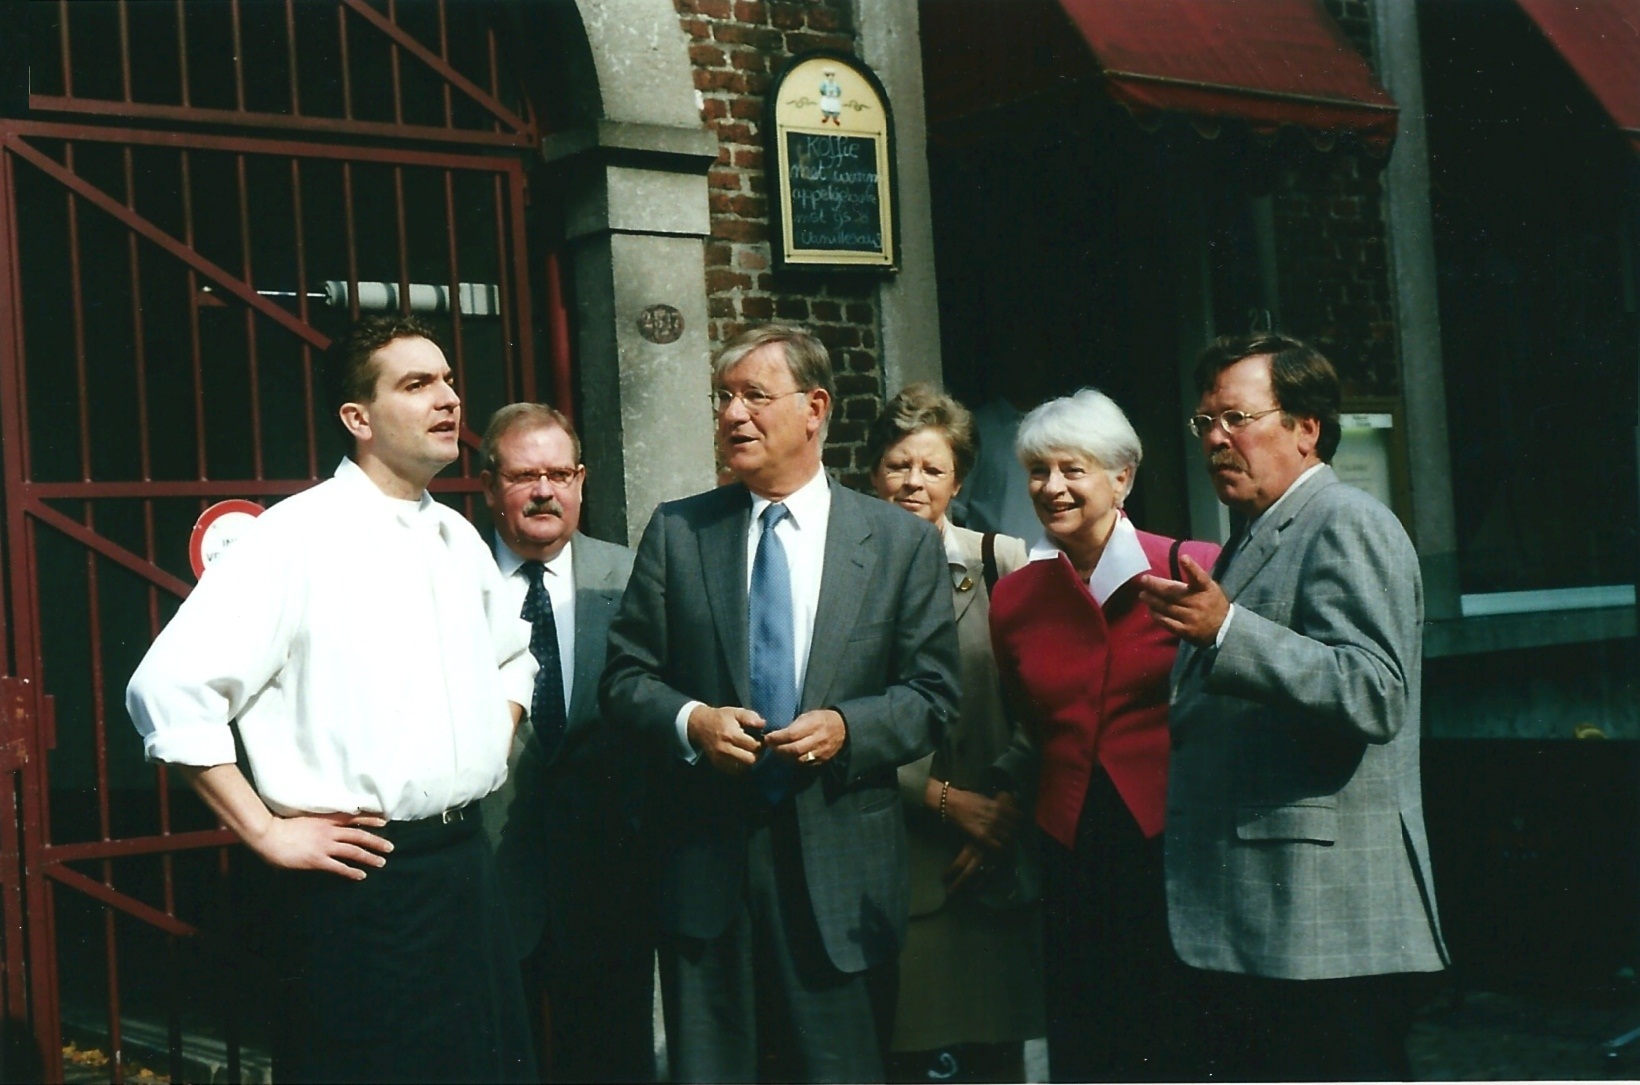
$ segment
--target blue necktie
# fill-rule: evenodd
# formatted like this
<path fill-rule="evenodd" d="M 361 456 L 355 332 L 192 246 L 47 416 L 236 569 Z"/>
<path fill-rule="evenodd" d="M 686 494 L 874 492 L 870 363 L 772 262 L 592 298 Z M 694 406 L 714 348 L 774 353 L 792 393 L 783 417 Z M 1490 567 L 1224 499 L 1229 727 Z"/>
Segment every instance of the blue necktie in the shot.
<path fill-rule="evenodd" d="M 563 737 L 567 720 L 559 643 L 550 595 L 544 584 L 544 564 L 538 561 L 526 561 L 521 565 L 529 584 L 520 616 L 531 623 L 530 650 L 539 665 L 532 696 L 531 717 L 535 733 L 548 759 L 554 754 Z"/>
<path fill-rule="evenodd" d="M 767 733 L 786 727 L 795 718 L 797 705 L 793 619 L 790 572 L 785 550 L 774 528 L 790 512 L 783 504 L 770 504 L 761 515 L 762 530 L 755 555 L 749 590 L 750 707 L 765 719 Z M 790 761 L 765 753 L 753 770 L 758 789 L 771 805 L 779 802 L 790 789 L 793 772 Z"/>

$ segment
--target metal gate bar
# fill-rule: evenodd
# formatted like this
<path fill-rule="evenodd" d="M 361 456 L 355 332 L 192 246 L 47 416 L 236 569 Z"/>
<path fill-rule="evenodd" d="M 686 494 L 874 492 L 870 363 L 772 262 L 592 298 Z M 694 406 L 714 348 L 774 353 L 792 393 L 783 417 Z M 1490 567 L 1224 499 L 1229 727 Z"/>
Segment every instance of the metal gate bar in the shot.
<path fill-rule="evenodd" d="M 58 0 L 58 52 L 63 75 L 62 94 L 30 93 L 31 109 L 48 112 L 85 112 L 152 121 L 221 124 L 334 135 L 391 135 L 395 138 L 527 148 L 536 146 L 540 136 L 531 118 L 521 117 L 500 101 L 499 56 L 493 25 L 485 28 L 488 89 L 479 86 L 449 62 L 447 0 L 434 0 L 440 38 L 440 50 L 436 54 L 397 25 L 397 4 L 391 0 L 385 16 L 364 0 L 340 0 L 336 8 L 337 60 L 343 99 L 341 117 L 303 113 L 297 47 L 298 31 L 295 0 L 285 0 L 286 53 L 289 58 L 288 112 L 271 112 L 246 108 L 242 15 L 238 0 L 228 4 L 237 109 L 204 107 L 194 104 L 190 74 L 187 5 L 184 0 L 175 0 L 180 104 L 135 101 L 130 76 L 129 0 L 117 0 L 122 94 L 119 99 L 81 97 L 75 93 L 70 3 Z M 353 53 L 348 13 L 388 40 L 393 124 L 355 118 Z M 445 123 L 441 126 L 405 120 L 401 59 L 406 52 L 440 81 Z M 487 128 L 463 128 L 455 123 L 453 91 L 458 91 L 489 118 Z"/>
<path fill-rule="evenodd" d="M 200 938 L 199 928 L 178 916 L 211 884 L 194 867 L 180 887 L 178 853 L 191 852 L 215 867 L 219 914 L 226 916 L 234 850 L 227 830 L 177 830 L 165 766 L 153 767 L 156 807 L 145 806 L 136 835 L 113 791 L 131 780 L 110 748 L 116 644 L 156 634 L 189 584 L 167 568 L 180 510 L 225 496 L 281 497 L 309 486 L 322 470 L 314 366 L 336 314 L 312 324 L 310 259 L 345 261 L 348 316 L 359 316 L 360 244 L 389 259 L 365 277 L 393 281 L 407 306 L 412 280 L 448 274 L 448 297 L 460 298 L 464 277 L 493 282 L 502 306 L 493 332 L 452 303 L 446 318 L 457 391 L 470 406 L 492 396 L 537 398 L 529 272 L 542 273 L 552 393 L 561 409 L 572 409 L 568 322 L 557 255 L 529 258 L 523 162 L 509 154 L 540 142 L 529 96 L 504 105 L 501 50 L 493 24 L 456 38 L 472 75 L 456 70 L 446 0 L 413 7 L 393 0 L 335 0 L 334 40 L 342 78 L 339 104 L 321 89 L 310 103 L 296 40 L 313 41 L 315 6 L 175 3 L 169 9 L 118 1 L 100 10 L 56 0 L 60 83 L 30 97 L 33 114 L 96 115 L 94 124 L 0 120 L 0 319 L 0 424 L 0 471 L 5 497 L 3 555 L 12 588 L 9 617 L 0 608 L 0 642 L 8 632 L 13 688 L 17 715 L 0 719 L 0 896 L 10 918 L 4 938 L 4 1012 L 32 1016 L 48 1078 L 62 1076 L 57 890 L 96 905 L 83 919 L 100 919 L 111 1076 L 126 1077 L 124 1012 L 140 1012 L 156 988 L 121 985 L 137 963 L 162 961 L 172 989 L 161 995 L 172 1080 L 184 1077 L 180 938 Z M 22 246 L 45 243 L 39 222 L 18 230 L 19 159 L 64 192 L 54 212 L 67 235 L 68 288 L 41 311 L 62 316 L 25 328 Z M 54 707 L 40 682 L 49 664 L 56 684 L 72 673 L 75 705 L 63 753 L 97 792 L 69 843 L 53 843 L 47 752 L 56 745 Z M 105 372 L 136 383 L 134 479 L 97 478 L 124 431 L 95 428 L 109 404 Z M 83 627 L 42 620 L 40 573 L 44 556 L 85 570 L 67 581 L 86 593 Z M 174 28 L 176 95 L 154 99 L 136 68 L 152 56 L 153 31 Z M 431 488 L 475 511 L 474 432 L 463 426 L 460 478 L 438 480 Z M 160 218 L 151 217 L 143 153 L 160 152 L 177 179 Z M 69 372 L 35 369 L 41 401 L 31 406 L 26 350 L 39 339 L 72 359 Z M 270 181 L 297 228 L 278 240 L 253 216 Z M 214 439 L 225 396 L 240 396 L 250 448 Z M 216 1006 L 209 1016 L 223 1025 L 230 1078 L 242 1072 L 238 1009 Z M 78 34 L 99 34 L 118 66 L 74 71 Z M 108 304 L 94 279 L 123 263 L 129 313 L 87 306 Z M 31 447 L 32 418 L 77 428 L 67 445 Z M 175 444 L 155 446 L 155 427 L 193 427 L 192 464 Z M 321 217 L 335 213 L 341 230 L 309 246 L 309 202 Z M 288 65 L 278 80 L 250 83 L 269 45 Z M 355 216 L 356 198 L 377 183 L 394 201 Z M 116 860 L 147 855 L 141 874 L 116 886 Z M 207 967 L 236 951 L 207 930 Z M 208 38 L 226 63 L 189 68 Z M 287 306 L 257 293 L 258 279 L 294 296 Z M 129 946 L 120 933 L 133 919 L 153 935 Z M 150 353 L 176 372 L 176 396 L 159 396 L 171 369 L 150 367 Z M 443 237 L 411 230 L 442 211 Z M 64 936 L 81 934 L 80 912 L 63 912 Z M 238 303 L 241 313 L 202 318 L 202 309 Z M 353 136 L 381 141 L 364 147 L 319 141 Z M 490 361 L 480 387 L 468 354 Z M 162 356 L 155 345 L 170 331 L 180 340 Z M 217 375 L 216 358 L 233 362 L 226 386 Z M 269 321 L 294 337 L 263 340 Z M 487 199 L 489 217 L 460 215 Z M 443 152 L 402 146 L 409 139 L 437 145 Z M 12 765 L 7 734 L 20 732 Z M 106 161 L 92 144 L 118 147 Z"/>

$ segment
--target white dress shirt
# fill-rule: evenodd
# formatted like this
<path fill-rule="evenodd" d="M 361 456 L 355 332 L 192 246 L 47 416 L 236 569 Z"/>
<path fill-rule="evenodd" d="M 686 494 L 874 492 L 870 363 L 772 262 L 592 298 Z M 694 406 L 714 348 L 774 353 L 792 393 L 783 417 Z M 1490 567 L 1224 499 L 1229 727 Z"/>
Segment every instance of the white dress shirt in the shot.
<path fill-rule="evenodd" d="M 1119 514 L 1115 525 L 1096 566 L 1087 581 L 1090 592 L 1101 606 L 1122 586 L 1137 576 L 1150 572 L 1150 563 L 1137 536 L 1137 532 L 1125 514 Z M 1027 556 L 1029 561 L 1069 558 L 1044 535 L 1032 548 Z"/>
<path fill-rule="evenodd" d="M 560 657 L 564 700 L 566 714 L 573 695 L 575 638 L 575 586 L 573 570 L 573 536 L 553 559 L 544 563 L 543 581 L 551 601 Z M 520 557 L 497 535 L 494 545 L 495 560 L 504 579 L 506 596 L 514 614 L 520 614 L 530 583 L 528 576 L 522 570 L 525 559 Z"/>
<path fill-rule="evenodd" d="M 795 689 L 802 697 L 820 591 L 831 502 L 828 477 L 822 468 L 806 483 L 783 500 L 789 514 L 780 520 L 774 529 L 786 555 L 791 584 Z M 747 594 L 762 531 L 761 514 L 773 501 L 754 494 L 746 543 Z M 692 763 L 700 755 L 687 738 L 688 715 L 703 702 L 691 701 L 683 706 L 675 720 L 680 755 Z"/>
<path fill-rule="evenodd" d="M 1261 525 L 1271 521 L 1271 514 L 1318 471 L 1324 464 L 1316 464 L 1302 472 L 1271 505 L 1247 524 L 1244 537 L 1237 553 L 1245 551 L 1255 532 Z M 1236 605 L 1230 602 L 1224 620 L 1216 633 L 1213 645 L 1215 649 L 1222 645 L 1236 613 Z"/>
<path fill-rule="evenodd" d="M 513 728 L 508 703 L 529 704 L 536 665 L 528 650 L 528 626 L 507 603 L 500 575 L 482 539 L 464 518 L 425 495 L 415 503 L 387 497 L 352 460 L 343 460 L 332 479 L 272 506 L 208 571 L 145 655 L 127 689 L 127 706 L 150 759 L 204 767 L 236 761 L 230 721 L 237 721 L 258 792 L 274 813 L 379 813 L 392 821 L 427 817 L 480 798 L 502 783 Z"/>

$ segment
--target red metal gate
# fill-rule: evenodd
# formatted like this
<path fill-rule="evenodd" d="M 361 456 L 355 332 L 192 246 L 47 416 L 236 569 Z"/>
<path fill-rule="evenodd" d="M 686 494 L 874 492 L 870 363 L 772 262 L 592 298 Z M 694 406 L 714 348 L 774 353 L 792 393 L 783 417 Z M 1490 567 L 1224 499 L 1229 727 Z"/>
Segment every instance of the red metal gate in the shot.
<path fill-rule="evenodd" d="M 0 464 L 6 604 L 0 622 L 11 677 L 0 679 L 0 901 L 5 913 L 2 995 L 13 1064 L 32 1048 L 43 1077 L 63 1077 L 63 1050 L 123 1081 L 140 1046 L 144 1067 L 175 1079 L 198 1074 L 214 1052 L 230 1080 L 261 1073 L 246 1060 L 265 1046 L 247 1009 L 258 968 L 245 933 L 244 857 L 198 802 L 159 768 L 147 766 L 123 708 L 123 686 L 144 649 L 188 591 L 187 532 L 205 505 L 229 496 L 271 501 L 325 478 L 344 449 L 316 394 L 316 355 L 361 308 L 418 309 L 442 330 L 470 420 L 516 397 L 535 398 L 536 339 L 568 344 L 560 322 L 539 333 L 531 304 L 531 244 L 545 229 L 528 213 L 527 160 L 540 134 L 507 56 L 504 9 L 486 4 L 182 0 L 145 4 L 33 2 L 29 10 L 31 89 L 27 118 L 0 120 Z M 469 430 L 458 476 L 435 483 L 435 491 L 473 511 L 477 472 Z M 553 350 L 554 398 L 567 405 L 568 357 Z"/>

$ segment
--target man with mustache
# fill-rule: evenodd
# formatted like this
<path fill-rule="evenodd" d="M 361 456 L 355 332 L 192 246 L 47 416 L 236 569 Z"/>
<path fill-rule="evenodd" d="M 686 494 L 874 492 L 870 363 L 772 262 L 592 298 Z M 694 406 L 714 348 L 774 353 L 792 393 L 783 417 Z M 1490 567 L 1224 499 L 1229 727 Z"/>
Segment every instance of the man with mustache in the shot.
<path fill-rule="evenodd" d="M 1361 491 L 1342 483 L 1328 465 L 1339 442 L 1340 387 L 1334 369 L 1318 351 L 1282 335 L 1219 338 L 1198 362 L 1199 405 L 1188 425 L 1200 439 L 1216 494 L 1241 521 L 1211 574 L 1182 557 L 1183 582 L 1147 576 L 1145 598 L 1157 621 L 1184 641 L 1173 668 L 1172 737 L 1165 857 L 1170 929 L 1175 949 L 1193 974 L 1204 1015 L 1203 1039 L 1216 1058 L 1201 1075 L 1239 1081 L 1408 1080 L 1407 1037 L 1417 994 L 1411 976 L 1445 967 L 1422 812 L 1419 761 L 1422 598 L 1418 557 L 1394 513 Z"/>
<path fill-rule="evenodd" d="M 578 437 L 568 417 L 548 405 L 518 402 L 496 412 L 480 445 L 485 499 L 494 521 L 494 555 L 506 582 L 510 607 L 532 625 L 531 649 L 541 666 L 509 784 L 486 803 L 487 820 L 500 831 L 497 858 L 516 922 L 516 948 L 525 972 L 527 993 L 545 1010 L 538 1018 L 539 1053 L 545 1080 L 555 1082 L 651 1081 L 654 1077 L 653 1016 L 654 942 L 639 824 L 646 783 L 642 760 L 629 755 L 598 711 L 597 682 L 604 663 L 608 629 L 632 569 L 631 551 L 579 533 L 585 476 Z"/>
<path fill-rule="evenodd" d="M 430 480 L 458 456 L 461 411 L 449 364 L 423 321 L 396 315 L 364 319 L 334 342 L 326 358 L 325 391 L 352 448 L 332 478 L 272 506 L 212 565 L 152 646 L 130 681 L 126 703 L 150 759 L 170 763 L 251 850 L 270 865 L 289 900 L 268 912 L 287 922 L 279 963 L 297 976 L 280 1001 L 292 1018 L 289 1043 L 275 1052 L 278 1079 L 303 1082 L 534 1081 L 535 1070 L 507 915 L 477 803 L 505 779 L 507 750 L 537 669 L 484 542 L 466 520 L 428 495 Z M 238 768 L 234 722 L 255 784 Z"/>

